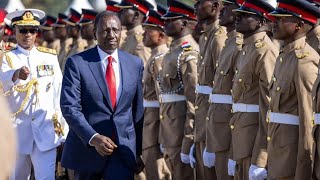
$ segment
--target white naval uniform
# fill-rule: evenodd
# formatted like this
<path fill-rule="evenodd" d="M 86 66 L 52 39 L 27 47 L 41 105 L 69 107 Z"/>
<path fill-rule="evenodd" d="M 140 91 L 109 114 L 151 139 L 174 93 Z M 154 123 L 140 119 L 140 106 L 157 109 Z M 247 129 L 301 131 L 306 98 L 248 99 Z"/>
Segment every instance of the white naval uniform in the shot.
<path fill-rule="evenodd" d="M 0 77 L 3 84 L 4 92 L 10 91 L 14 85 L 21 84 L 26 84 L 32 79 L 36 78 L 38 82 L 38 92 L 35 93 L 34 87 L 22 112 L 13 118 L 13 123 L 16 128 L 18 144 L 18 156 L 15 174 L 12 179 L 28 179 L 24 177 L 30 173 L 31 161 L 34 166 L 36 179 L 54 179 L 56 147 L 60 145 L 65 139 L 68 132 L 68 126 L 61 114 L 60 105 L 60 95 L 62 80 L 62 75 L 56 55 L 39 51 L 35 46 L 29 52 L 18 45 L 17 48 L 7 52 L 3 59 L 3 63 L 1 69 Z M 16 112 L 21 105 L 26 96 L 26 92 L 18 92 L 14 91 L 7 97 L 8 103 L 12 113 Z M 29 67 L 30 74 L 27 80 L 18 80 L 13 83 L 12 79 L 14 72 L 23 66 Z M 58 120 L 63 128 L 64 132 L 64 136 L 59 136 L 55 133 L 52 119 L 55 112 L 58 114 Z M 11 68 L 6 57 L 10 57 L 12 63 L 13 69 Z"/>

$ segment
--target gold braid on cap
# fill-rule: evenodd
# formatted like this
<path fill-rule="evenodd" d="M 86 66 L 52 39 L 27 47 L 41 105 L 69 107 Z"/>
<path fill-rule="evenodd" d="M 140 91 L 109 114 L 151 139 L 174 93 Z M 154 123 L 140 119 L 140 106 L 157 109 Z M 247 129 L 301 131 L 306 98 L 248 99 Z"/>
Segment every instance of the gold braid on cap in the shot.
<path fill-rule="evenodd" d="M 39 19 L 33 15 L 34 14 L 30 11 L 26 11 L 22 16 L 18 17 L 12 19 L 12 26 L 17 25 L 22 25 L 39 26 L 40 24 Z"/>

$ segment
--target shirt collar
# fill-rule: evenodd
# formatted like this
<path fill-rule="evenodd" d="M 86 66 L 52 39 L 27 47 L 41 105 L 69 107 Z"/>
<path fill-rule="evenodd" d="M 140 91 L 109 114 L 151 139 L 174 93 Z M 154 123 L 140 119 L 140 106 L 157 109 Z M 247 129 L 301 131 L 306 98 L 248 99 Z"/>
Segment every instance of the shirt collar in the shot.
<path fill-rule="evenodd" d="M 111 56 L 113 57 L 114 61 L 115 62 L 117 63 L 119 59 L 118 56 L 118 51 L 117 49 L 110 55 L 104 51 L 97 45 L 98 53 L 101 61 L 103 61 L 107 60 L 108 57 Z"/>
<path fill-rule="evenodd" d="M 31 53 L 31 52 L 35 50 L 36 48 L 34 45 L 31 50 L 27 50 L 23 48 L 22 48 L 18 43 L 17 48 L 22 54 L 29 56 Z"/>

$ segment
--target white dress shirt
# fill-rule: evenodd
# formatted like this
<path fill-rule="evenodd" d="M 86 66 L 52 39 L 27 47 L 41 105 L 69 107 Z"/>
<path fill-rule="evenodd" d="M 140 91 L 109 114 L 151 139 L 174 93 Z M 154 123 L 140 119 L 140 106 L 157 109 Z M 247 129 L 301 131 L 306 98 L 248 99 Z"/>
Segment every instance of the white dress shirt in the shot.
<path fill-rule="evenodd" d="M 118 103 L 121 93 L 122 89 L 121 76 L 121 70 L 119 62 L 118 50 L 117 49 L 110 55 L 104 51 L 97 45 L 98 53 L 100 57 L 101 61 L 101 65 L 103 72 L 103 76 L 105 80 L 106 73 L 106 69 L 108 64 L 108 57 L 111 56 L 113 57 L 113 61 L 112 64 L 116 79 L 116 98 Z M 95 136 L 99 134 L 98 132 L 91 137 L 89 141 L 89 145 L 93 146 L 91 143 L 91 141 Z"/>
<path fill-rule="evenodd" d="M 112 64 L 115 75 L 116 81 L 116 95 L 117 103 L 121 94 L 122 87 L 121 80 L 121 76 L 119 60 L 118 52 L 117 48 L 111 55 L 108 54 L 104 51 L 98 46 L 97 47 L 98 51 L 101 61 L 101 65 L 104 75 L 103 73 L 104 80 L 106 75 L 106 70 L 108 63 L 108 57 L 111 56 L 113 57 L 113 61 Z"/>

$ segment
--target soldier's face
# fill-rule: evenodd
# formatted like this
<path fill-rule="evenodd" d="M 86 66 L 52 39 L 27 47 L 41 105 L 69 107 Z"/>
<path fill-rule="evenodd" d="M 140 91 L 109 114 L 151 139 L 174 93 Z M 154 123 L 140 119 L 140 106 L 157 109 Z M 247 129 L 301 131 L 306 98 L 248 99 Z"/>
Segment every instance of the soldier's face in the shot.
<path fill-rule="evenodd" d="M 106 17 L 101 17 L 101 18 L 98 23 L 96 29 L 94 29 L 94 31 L 95 37 L 98 42 L 99 47 L 105 51 L 108 52 L 112 52 L 119 47 L 120 40 L 121 36 L 121 24 L 119 20 L 116 17 L 112 16 L 104 16 Z"/>
<path fill-rule="evenodd" d="M 232 10 L 237 8 L 238 6 L 234 4 L 226 3 L 225 2 L 224 7 L 220 12 L 219 20 L 220 20 L 219 22 L 221 26 L 226 26 L 234 24 L 236 19 L 236 15 L 232 12 Z"/>
<path fill-rule="evenodd" d="M 88 24 L 86 24 L 81 26 L 81 36 L 83 39 L 90 40 L 94 39 L 94 33 L 93 28 L 94 30 L 94 24 L 92 23 Z"/>
<path fill-rule="evenodd" d="M 143 42 L 146 47 L 150 47 L 152 48 L 156 46 L 159 42 L 161 38 L 161 32 L 158 30 L 154 28 L 150 27 L 146 27 L 144 32 L 143 35 Z"/>
<path fill-rule="evenodd" d="M 165 34 L 166 32 L 167 36 L 174 37 L 178 35 L 182 30 L 185 25 L 184 24 L 182 19 L 168 19 L 166 20 L 165 21 Z"/>
<path fill-rule="evenodd" d="M 134 21 L 135 14 L 135 10 L 131 9 L 123 9 L 119 12 L 121 13 L 119 14 L 121 22 L 123 26 L 130 26 Z"/>
<path fill-rule="evenodd" d="M 195 8 L 195 13 L 197 17 L 197 18 L 199 21 L 209 18 L 213 11 L 214 11 L 213 6 L 213 1 L 204 0 L 200 0 L 196 6 L 195 5 L 196 10 Z"/>
<path fill-rule="evenodd" d="M 236 24 L 235 22 L 236 31 L 241 33 L 246 34 L 254 32 L 260 27 L 261 19 L 262 18 L 258 16 L 253 14 L 243 13 L 239 13 L 238 15 L 237 13 Z"/>
<path fill-rule="evenodd" d="M 79 28 L 80 27 L 76 26 L 67 25 L 67 33 L 68 37 L 75 38 L 77 38 L 79 35 Z"/>
<path fill-rule="evenodd" d="M 46 30 L 42 31 L 43 40 L 46 41 L 50 41 L 48 42 L 54 41 L 55 37 L 54 32 L 53 30 Z"/>
<path fill-rule="evenodd" d="M 65 39 L 67 36 L 67 31 L 66 27 L 55 27 L 54 29 L 55 37 L 59 39 Z"/>
<path fill-rule="evenodd" d="M 281 40 L 285 40 L 293 36 L 298 29 L 297 19 L 296 19 L 293 17 L 276 17 L 276 20 L 274 24 L 272 29 L 273 35 L 274 38 L 277 39 Z"/>
<path fill-rule="evenodd" d="M 29 50 L 33 47 L 38 33 L 38 31 L 37 27 L 28 26 L 24 27 L 20 26 L 16 26 L 14 31 L 16 36 L 17 43 L 23 48 Z"/>

